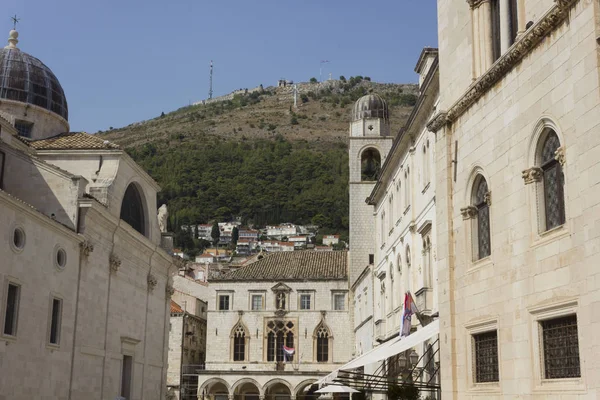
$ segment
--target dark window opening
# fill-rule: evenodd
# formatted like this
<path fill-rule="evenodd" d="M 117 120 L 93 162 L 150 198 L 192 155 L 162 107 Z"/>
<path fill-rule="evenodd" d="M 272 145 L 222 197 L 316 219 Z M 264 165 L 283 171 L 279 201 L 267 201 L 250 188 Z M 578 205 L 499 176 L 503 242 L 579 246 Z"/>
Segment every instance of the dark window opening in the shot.
<path fill-rule="evenodd" d="M 480 175 L 477 181 L 476 180 L 474 202 L 477 209 L 477 240 L 478 260 L 491 255 L 490 227 L 489 208 L 488 199 L 489 193 L 486 180 Z"/>
<path fill-rule="evenodd" d="M 132 361 L 132 356 L 125 355 L 123 358 L 122 365 L 121 388 L 121 396 L 127 400 L 131 400 L 131 383 L 133 362 Z"/>
<path fill-rule="evenodd" d="M 274 361 L 275 359 L 275 335 L 273 332 L 269 332 L 267 338 L 267 361 Z"/>
<path fill-rule="evenodd" d="M 54 298 L 52 302 L 51 322 L 50 331 L 50 343 L 58 345 L 60 338 L 60 332 L 62 308 L 62 300 Z"/>
<path fill-rule="evenodd" d="M 379 153 L 376 149 L 367 149 L 362 153 L 361 158 L 361 181 L 373 181 L 377 180 L 380 171 L 381 165 L 381 157 Z"/>
<path fill-rule="evenodd" d="M 510 24 L 510 30 L 511 46 L 515 42 L 518 32 L 518 7 L 517 0 L 510 0 L 509 4 Z"/>
<path fill-rule="evenodd" d="M 126 222 L 137 231 L 144 235 L 145 233 L 144 208 L 143 210 L 142 199 L 138 190 L 134 184 L 129 184 L 122 201 L 120 218 Z"/>
<path fill-rule="evenodd" d="M 369 265 L 373 265 L 374 263 L 374 254 L 369 254 Z"/>
<path fill-rule="evenodd" d="M 244 361 L 245 357 L 245 333 L 243 332 L 240 333 L 236 332 L 236 336 L 234 338 L 234 361 Z"/>
<path fill-rule="evenodd" d="M 497 337 L 497 331 L 492 331 L 474 335 L 474 348 L 475 378 L 475 382 L 479 383 L 492 382 L 499 382 L 498 354 Z"/>
<path fill-rule="evenodd" d="M 17 120 L 19 121 L 15 121 L 15 128 L 18 132 L 19 136 L 27 138 L 31 138 L 31 134 L 33 126 L 33 123 Z"/>
<path fill-rule="evenodd" d="M 578 340 L 577 318 L 575 314 L 570 316 L 563 317 L 541 322 L 543 338 L 544 375 L 545 379 L 577 378 L 581 376 Z"/>
<path fill-rule="evenodd" d="M 500 57 L 501 53 L 501 39 L 500 0 L 491 0 L 490 4 L 491 8 L 491 23 L 492 43 L 492 47 L 493 61 L 495 61 Z"/>
<path fill-rule="evenodd" d="M 559 139 L 555 133 L 551 132 L 544 141 L 541 152 L 541 166 L 543 173 L 544 203 L 546 230 L 549 230 L 565 223 L 564 194 L 563 190 L 564 184 L 563 174 L 561 165 L 556 159 L 555 155 L 560 145 Z"/>
<path fill-rule="evenodd" d="M 223 295 L 219 296 L 219 310 L 229 310 L 229 296 L 227 295 Z"/>
<path fill-rule="evenodd" d="M 11 283 L 8 286 L 7 300 L 5 312 L 4 330 L 4 334 L 14 336 L 16 336 L 17 328 L 18 311 L 20 294 L 20 286 Z"/>
<path fill-rule="evenodd" d="M 329 336 L 329 334 L 325 327 L 321 326 L 317 333 L 317 362 L 327 362 L 328 360 Z"/>

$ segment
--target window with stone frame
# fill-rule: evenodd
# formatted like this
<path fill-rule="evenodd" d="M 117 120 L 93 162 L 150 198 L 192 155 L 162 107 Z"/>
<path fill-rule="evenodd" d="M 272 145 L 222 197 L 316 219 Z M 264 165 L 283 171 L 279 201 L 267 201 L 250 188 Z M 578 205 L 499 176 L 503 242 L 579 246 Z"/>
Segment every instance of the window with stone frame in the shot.
<path fill-rule="evenodd" d="M 427 139 L 426 143 L 423 144 L 422 167 L 423 173 L 422 171 L 423 179 L 423 185 L 424 189 L 430 182 L 429 169 L 429 156 L 428 152 L 429 146 L 429 142 Z"/>
<path fill-rule="evenodd" d="M 264 295 L 262 294 L 251 294 L 251 310 L 255 311 L 259 311 L 264 309 Z"/>
<path fill-rule="evenodd" d="M 299 309 L 302 310 L 310 310 L 311 308 L 311 293 L 300 293 L 299 305 Z"/>
<path fill-rule="evenodd" d="M 475 252 L 474 257 L 477 260 L 490 256 L 491 252 L 490 221 L 490 191 L 489 193 L 487 182 L 482 175 L 478 175 L 474 182 L 472 198 L 472 203 L 474 208 L 475 216 L 473 228 Z"/>
<path fill-rule="evenodd" d="M 399 174 L 398 181 L 396 185 L 396 199 L 398 212 L 398 216 L 401 217 L 403 211 L 402 206 L 402 195 L 401 191 L 402 187 L 401 180 L 401 174 Z"/>
<path fill-rule="evenodd" d="M 230 294 L 219 294 L 218 297 L 218 302 L 217 306 L 219 311 L 225 311 L 230 310 Z"/>
<path fill-rule="evenodd" d="M 549 230 L 564 224 L 565 220 L 564 181 L 563 173 L 561 164 L 558 159 L 557 153 L 560 147 L 560 142 L 556 133 L 552 129 L 548 129 L 540 142 L 538 153 L 539 167 L 541 169 L 542 177 L 544 218 L 544 230 Z"/>
<path fill-rule="evenodd" d="M 394 197 L 392 193 L 389 197 L 388 202 L 388 210 L 389 214 L 388 218 L 389 232 L 390 230 L 390 233 L 394 226 L 395 221 L 394 220 L 394 208 L 393 199 Z"/>
<path fill-rule="evenodd" d="M 346 308 L 346 294 L 343 292 L 334 292 L 333 295 L 333 310 L 340 311 L 344 311 Z"/>
<path fill-rule="evenodd" d="M 407 167 L 405 173 L 405 183 L 404 188 L 405 186 L 405 199 L 404 201 L 405 211 L 410 207 L 411 203 L 411 194 L 410 173 L 410 168 Z"/>
<path fill-rule="evenodd" d="M 271 320 L 267 322 L 267 361 L 284 361 L 284 355 L 283 346 L 294 348 L 294 343 L 295 325 L 293 321 L 287 320 Z M 293 356 L 288 356 L 287 358 L 288 362 L 293 360 Z"/>
<path fill-rule="evenodd" d="M 407 270 L 406 277 L 406 291 L 412 291 L 412 286 L 411 265 L 411 253 L 410 248 L 407 244 L 406 250 L 406 254 L 405 254 Z"/>
<path fill-rule="evenodd" d="M 232 331 L 233 349 L 233 361 L 246 361 L 246 347 L 248 338 L 246 332 L 246 330 L 242 323 L 238 323 Z"/>
<path fill-rule="evenodd" d="M 5 306 L 3 334 L 11 336 L 17 336 L 17 326 L 19 311 L 20 296 L 21 290 L 21 286 L 13 282 L 9 282 L 7 286 L 6 304 Z"/>
<path fill-rule="evenodd" d="M 579 352 L 577 319 L 577 315 L 569 315 L 551 319 L 540 321 L 542 345 L 543 369 L 543 375 L 544 379 L 556 379 L 577 378 L 581 377 L 580 360 Z"/>
<path fill-rule="evenodd" d="M 432 267 L 432 253 L 430 236 L 428 233 L 423 239 L 423 248 L 422 252 L 423 256 L 423 279 L 424 287 L 429 288 L 433 288 Z"/>
<path fill-rule="evenodd" d="M 322 321 L 315 330 L 314 341 L 315 339 L 316 357 L 316 362 L 329 362 L 329 353 L 331 336 L 330 331 L 326 324 Z"/>
<path fill-rule="evenodd" d="M 499 382 L 498 349 L 497 330 L 489 331 L 472 335 L 473 341 L 473 364 L 474 372 L 473 381 L 476 383 L 480 383 Z"/>

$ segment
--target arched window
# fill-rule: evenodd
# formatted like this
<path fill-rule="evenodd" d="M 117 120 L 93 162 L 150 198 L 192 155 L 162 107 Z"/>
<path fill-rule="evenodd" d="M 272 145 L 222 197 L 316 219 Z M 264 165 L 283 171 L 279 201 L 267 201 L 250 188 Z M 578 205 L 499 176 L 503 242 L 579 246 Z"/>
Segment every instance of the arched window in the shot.
<path fill-rule="evenodd" d="M 422 158 L 423 167 L 422 165 L 423 171 L 423 186 L 425 186 L 430 182 L 429 173 L 429 169 L 428 154 L 427 150 L 429 142 L 427 140 L 427 143 L 423 145 L 423 160 Z"/>
<path fill-rule="evenodd" d="M 405 186 L 404 184 L 405 190 L 405 197 L 404 204 L 406 210 L 410 205 L 411 203 L 411 191 L 410 174 L 410 170 L 407 166 L 407 168 L 405 172 Z"/>
<path fill-rule="evenodd" d="M 246 361 L 246 342 L 249 338 L 246 334 L 246 330 L 242 324 L 243 323 L 238 323 L 234 328 L 232 332 L 233 346 L 233 361 Z"/>
<path fill-rule="evenodd" d="M 369 148 L 364 150 L 361 156 L 361 181 L 373 181 L 377 180 L 381 166 L 381 159 L 380 152 L 373 148 Z"/>
<path fill-rule="evenodd" d="M 145 235 L 145 228 L 144 209 L 141 195 L 137 187 L 132 183 L 127 188 L 124 195 L 121 206 L 120 218 L 127 223 L 137 231 L 144 235 Z"/>
<path fill-rule="evenodd" d="M 385 211 L 382 211 L 381 218 L 381 227 L 380 225 L 381 233 L 380 231 L 381 237 L 381 243 L 383 244 L 385 241 Z"/>
<path fill-rule="evenodd" d="M 284 361 L 284 357 L 283 346 L 294 348 L 294 324 L 292 321 L 272 320 L 267 323 L 267 361 Z M 287 361 L 292 361 L 294 356 L 287 356 Z"/>
<path fill-rule="evenodd" d="M 424 268 L 423 279 L 424 287 L 432 288 L 432 282 L 431 249 L 431 244 L 429 236 L 426 236 L 423 241 L 423 260 Z"/>
<path fill-rule="evenodd" d="M 394 197 L 392 193 L 389 197 L 388 203 L 389 215 L 389 222 L 388 222 L 390 231 L 394 226 L 394 208 L 393 199 Z"/>
<path fill-rule="evenodd" d="M 473 227 L 476 239 L 473 244 L 476 246 L 476 259 L 481 259 L 491 255 L 490 224 L 489 208 L 490 202 L 490 196 L 487 183 L 485 179 L 482 175 L 478 175 L 473 188 L 472 203 L 476 214 L 474 227 Z"/>
<path fill-rule="evenodd" d="M 539 153 L 539 167 L 542 171 L 542 181 L 544 196 L 545 230 L 550 230 L 565 223 L 564 193 L 563 188 L 564 183 L 562 167 L 556 156 L 557 151 L 560 147 L 560 142 L 555 132 L 550 129 L 546 136 L 542 138 Z"/>
<path fill-rule="evenodd" d="M 317 362 L 329 362 L 329 357 L 330 341 L 332 338 L 329 329 L 326 324 L 322 321 L 315 330 L 314 338 L 316 347 L 316 358 Z"/>
<path fill-rule="evenodd" d="M 412 287 L 411 280 L 412 279 L 411 272 L 411 255 L 410 248 L 408 245 L 406 248 L 406 256 L 405 254 L 407 267 L 406 288 L 406 291 L 411 291 Z"/>
<path fill-rule="evenodd" d="M 389 267 L 390 285 L 390 291 L 389 298 L 390 308 L 387 312 L 392 312 L 395 308 L 395 303 L 396 303 L 394 294 L 395 290 L 394 272 L 394 268 L 393 263 L 390 263 Z"/>
<path fill-rule="evenodd" d="M 399 217 L 401 216 L 403 211 L 402 206 L 402 198 L 401 191 L 402 185 L 399 176 L 396 186 L 396 191 L 397 207 L 399 212 Z"/>

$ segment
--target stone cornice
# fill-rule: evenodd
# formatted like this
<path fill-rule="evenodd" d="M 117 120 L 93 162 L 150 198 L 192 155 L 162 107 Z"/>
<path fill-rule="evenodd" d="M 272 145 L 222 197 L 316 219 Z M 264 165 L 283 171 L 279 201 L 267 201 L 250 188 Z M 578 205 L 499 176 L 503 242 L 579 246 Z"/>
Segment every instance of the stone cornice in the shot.
<path fill-rule="evenodd" d="M 439 111 L 427 124 L 426 126 L 429 132 L 436 132 L 448 122 L 447 116 L 447 112 L 445 111 Z"/>
<path fill-rule="evenodd" d="M 451 123 L 455 121 L 512 69 L 550 33 L 556 28 L 565 20 L 570 9 L 578 0 L 554 0 L 554 5 L 531 27 L 494 63 L 490 69 L 477 79 L 461 97 L 448 109 L 445 123 L 441 124 L 442 120 L 433 123 L 438 117 L 434 118 L 427 126 L 430 131 L 435 132 L 447 123 Z M 469 3 L 480 3 L 476 0 L 468 0 Z"/>

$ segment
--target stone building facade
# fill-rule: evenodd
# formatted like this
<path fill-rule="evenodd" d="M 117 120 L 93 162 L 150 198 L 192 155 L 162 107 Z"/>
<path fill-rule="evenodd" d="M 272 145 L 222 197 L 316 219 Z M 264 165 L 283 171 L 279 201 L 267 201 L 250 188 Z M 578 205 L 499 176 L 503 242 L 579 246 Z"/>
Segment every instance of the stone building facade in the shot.
<path fill-rule="evenodd" d="M 397 337 L 400 331 L 405 293 L 411 292 L 423 319 L 437 314 L 437 270 L 435 264 L 435 203 L 434 136 L 426 129 L 426 124 L 431 118 L 439 98 L 439 81 L 437 49 L 425 48 L 422 53 L 415 69 L 420 78 L 420 96 L 407 123 L 395 137 L 389 135 L 387 107 L 384 100 L 372 94 L 359 99 L 355 105 L 350 132 L 350 224 L 351 246 L 350 253 L 354 307 L 355 357 L 359 357 L 381 344 Z M 381 146 L 381 163 L 373 175 L 364 172 L 369 167 L 362 152 L 369 152 L 372 146 Z M 383 358 L 363 366 L 365 374 L 381 374 Z M 394 374 L 397 357 L 386 360 L 388 373 Z M 430 343 L 426 341 L 413 349 L 421 357 Z M 353 145 L 355 135 L 361 138 L 360 145 Z M 420 329 L 419 322 L 415 315 L 413 328 Z M 375 132 L 379 135 L 372 137 L 368 132 Z"/>
<path fill-rule="evenodd" d="M 91 135 L 69 132 L 67 102 L 58 80 L 46 66 L 17 47 L 18 33 L 11 30 L 8 46 L 0 50 L 0 208 L 0 238 L 5 243 L 0 249 L 0 361 L 2 397 L 13 399 L 49 398 L 72 399 L 113 399 L 119 395 L 129 399 L 161 399 L 165 396 L 170 285 L 170 276 L 175 270 L 173 258 L 160 248 L 161 237 L 156 216 L 156 193 L 160 188 L 125 152 L 113 144 Z"/>
<path fill-rule="evenodd" d="M 445 399 L 584 399 L 600 397 L 599 351 L 596 336 L 600 323 L 600 291 L 597 258 L 600 251 L 600 136 L 598 132 L 600 108 L 598 42 L 600 5 L 598 1 L 570 0 L 542 0 L 490 1 L 438 0 L 440 75 L 440 99 L 436 115 L 427 126 L 435 133 L 437 257 L 442 348 L 442 388 Z"/>
<path fill-rule="evenodd" d="M 274 253 L 219 278 L 211 280 L 208 316 L 206 369 L 198 374 L 198 397 L 217 399 L 293 399 L 303 397 L 307 388 L 319 378 L 348 361 L 352 356 L 351 312 L 348 305 L 348 265 L 346 252 L 322 252 L 304 251 Z M 291 357 L 284 359 L 284 346 L 295 350 Z"/>

